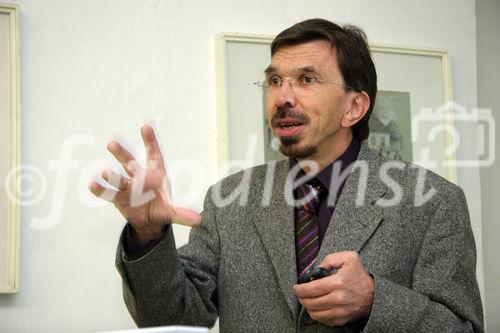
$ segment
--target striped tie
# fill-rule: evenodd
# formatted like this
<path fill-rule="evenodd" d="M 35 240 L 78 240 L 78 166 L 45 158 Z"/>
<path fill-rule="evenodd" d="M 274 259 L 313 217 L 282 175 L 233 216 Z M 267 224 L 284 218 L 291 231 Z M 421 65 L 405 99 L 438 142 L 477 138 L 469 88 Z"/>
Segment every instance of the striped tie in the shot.
<path fill-rule="evenodd" d="M 319 233 L 318 212 L 320 200 L 320 195 L 323 190 L 321 187 L 317 187 L 307 184 L 303 184 L 296 189 L 296 198 L 300 204 L 296 209 L 295 228 L 297 271 L 298 278 L 305 273 L 312 267 L 316 259 L 319 249 Z"/>

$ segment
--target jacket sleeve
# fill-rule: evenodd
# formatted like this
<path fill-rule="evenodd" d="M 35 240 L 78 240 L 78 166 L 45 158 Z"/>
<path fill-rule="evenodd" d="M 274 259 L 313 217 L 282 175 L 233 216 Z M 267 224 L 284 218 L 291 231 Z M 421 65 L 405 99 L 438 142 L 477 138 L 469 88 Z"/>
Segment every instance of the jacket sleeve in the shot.
<path fill-rule="evenodd" d="M 219 241 L 214 214 L 214 208 L 207 194 L 202 215 L 202 226 L 191 229 L 189 243 L 177 250 L 175 244 L 172 228 L 168 228 L 167 234 L 153 249 L 143 256 L 134 260 L 128 259 L 124 249 L 124 236 L 123 232 L 117 251 L 116 266 L 122 278 L 124 299 L 128 309 L 136 323 L 140 327 L 170 325 L 186 325 L 212 327 L 215 323 L 218 315 L 217 308 L 217 286 Z"/>
<path fill-rule="evenodd" d="M 365 332 L 484 332 L 482 306 L 476 276 L 476 251 L 465 196 L 460 188 L 452 186 L 443 197 L 429 223 L 423 244 L 413 272 L 413 283 L 411 288 L 404 287 L 382 276 L 375 276 L 375 295 L 371 315 L 365 327 Z"/>

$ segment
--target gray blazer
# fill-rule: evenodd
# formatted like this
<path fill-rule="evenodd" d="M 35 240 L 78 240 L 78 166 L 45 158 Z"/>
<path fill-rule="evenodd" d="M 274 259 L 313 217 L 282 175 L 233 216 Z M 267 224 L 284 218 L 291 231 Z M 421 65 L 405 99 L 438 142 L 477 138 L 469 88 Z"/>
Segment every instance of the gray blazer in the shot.
<path fill-rule="evenodd" d="M 347 250 L 357 250 L 364 265 L 375 278 L 375 297 L 371 314 L 368 319 L 340 327 L 327 327 L 311 320 L 299 304 L 292 291 L 296 278 L 293 207 L 286 203 L 292 192 L 287 161 L 255 167 L 228 177 L 210 188 L 205 198 L 202 226 L 191 230 L 189 243 L 177 250 L 171 229 L 157 246 L 138 260 L 128 260 L 123 248 L 123 236 L 118 248 L 116 264 L 122 277 L 125 302 L 138 326 L 153 326 L 179 324 L 213 326 L 218 316 L 222 332 L 483 332 L 482 307 L 475 274 L 476 252 L 465 198 L 461 189 L 433 173 L 406 163 L 393 164 L 387 171 L 380 159 L 363 144 L 357 162 L 368 168 L 354 167 L 348 176 L 318 254 L 318 263 L 329 253 Z M 388 205 L 388 200 L 395 199 L 398 183 L 401 187 L 401 199 L 397 205 Z M 427 202 L 418 198 L 435 192 Z M 227 198 L 225 206 L 213 198 Z M 380 174 L 386 174 L 391 178 L 384 181 Z"/>

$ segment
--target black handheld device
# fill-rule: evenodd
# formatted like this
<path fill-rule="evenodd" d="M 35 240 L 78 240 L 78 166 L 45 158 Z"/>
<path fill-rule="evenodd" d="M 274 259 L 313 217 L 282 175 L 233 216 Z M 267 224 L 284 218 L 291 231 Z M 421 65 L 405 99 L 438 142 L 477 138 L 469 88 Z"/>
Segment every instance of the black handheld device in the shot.
<path fill-rule="evenodd" d="M 330 275 L 329 271 L 325 269 L 320 267 L 316 267 L 311 269 L 298 279 L 298 284 L 310 282 L 314 280 L 320 279 L 322 278 Z"/>

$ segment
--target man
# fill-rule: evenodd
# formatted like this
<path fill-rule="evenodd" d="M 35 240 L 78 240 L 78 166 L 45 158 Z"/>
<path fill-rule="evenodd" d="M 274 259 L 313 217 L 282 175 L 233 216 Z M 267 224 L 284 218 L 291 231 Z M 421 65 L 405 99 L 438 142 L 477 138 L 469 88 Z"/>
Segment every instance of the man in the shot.
<path fill-rule="evenodd" d="M 436 175 L 409 164 L 381 160 L 367 148 L 368 122 L 376 95 L 376 74 L 364 34 L 354 26 L 341 27 L 326 20 L 314 19 L 299 23 L 279 34 L 271 45 L 272 60 L 265 72 L 269 123 L 280 142 L 280 151 L 291 159 L 252 168 L 228 177 L 211 187 L 206 196 L 202 216 L 173 204 L 161 154 L 152 129 L 145 125 L 141 132 L 146 146 L 148 162 L 146 169 L 139 167 L 131 154 L 115 141 L 108 145 L 109 150 L 124 165 L 128 178 L 105 169 L 102 177 L 117 189 L 105 188 L 94 181 L 89 186 L 94 195 L 109 197 L 128 221 L 119 245 L 116 262 L 123 279 L 124 295 L 128 309 L 139 326 L 178 324 L 212 326 L 219 316 L 221 332 L 360 332 L 443 332 L 482 331 L 482 310 L 475 274 L 475 248 L 464 195 L 459 188 Z M 189 243 L 176 250 L 170 223 L 192 224 Z M 331 274 L 311 282 L 296 283 L 318 266 Z M 136 191 L 155 193 L 147 202 L 133 202 Z"/>

